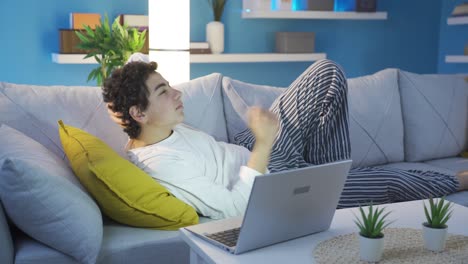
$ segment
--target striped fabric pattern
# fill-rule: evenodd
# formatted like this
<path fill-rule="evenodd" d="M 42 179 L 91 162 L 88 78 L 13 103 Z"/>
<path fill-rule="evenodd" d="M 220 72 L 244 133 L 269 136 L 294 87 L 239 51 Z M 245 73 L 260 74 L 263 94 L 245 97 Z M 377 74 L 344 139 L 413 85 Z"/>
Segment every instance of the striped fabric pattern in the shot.
<path fill-rule="evenodd" d="M 280 127 L 272 152 L 269 165 L 270 172 L 274 172 L 326 163 L 350 158 L 351 148 L 350 144 L 348 116 L 347 82 L 342 70 L 335 62 L 328 60 L 321 60 L 314 63 L 295 80 L 275 101 L 269 109 L 279 117 Z M 416 170 L 408 171 L 391 168 L 368 167 L 351 169 L 337 208 L 353 207 L 370 203 L 379 204 L 428 198 L 429 196 L 438 197 L 457 191 L 458 182 L 454 175 L 448 175 L 430 171 L 425 172 Z M 247 129 L 235 136 L 235 143 L 252 150 L 255 140 L 251 130 Z"/>

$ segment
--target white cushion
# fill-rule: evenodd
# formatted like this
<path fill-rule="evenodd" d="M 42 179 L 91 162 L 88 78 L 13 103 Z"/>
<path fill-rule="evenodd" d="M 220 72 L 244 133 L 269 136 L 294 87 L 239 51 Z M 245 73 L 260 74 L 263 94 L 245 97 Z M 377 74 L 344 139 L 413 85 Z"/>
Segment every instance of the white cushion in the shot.
<path fill-rule="evenodd" d="M 405 126 L 405 157 L 407 161 L 420 161 L 455 156 L 467 148 L 468 144 L 468 84 L 461 75 L 424 75 L 400 71 L 399 78 L 399 84 L 402 97 L 402 104 L 403 118 Z"/>
<path fill-rule="evenodd" d="M 371 75 L 356 78 L 348 79 L 348 89 L 349 115 L 351 146 L 351 155 L 353 162 L 353 167 L 367 166 L 403 161 L 404 159 L 403 136 L 403 124 L 401 114 L 400 94 L 398 88 L 397 74 L 397 69 L 386 69 Z"/>
<path fill-rule="evenodd" d="M 185 123 L 191 126 L 201 130 L 211 135 L 218 141 L 227 141 L 226 121 L 224 116 L 222 96 L 221 93 L 221 85 L 222 75 L 218 73 L 214 73 L 198 78 L 194 79 L 189 82 L 176 85 L 173 87 L 183 92 L 182 98 L 184 105 Z"/>
<path fill-rule="evenodd" d="M 278 87 L 252 84 L 232 79 L 228 77 L 224 77 L 222 83 L 222 90 L 227 127 L 229 142 L 234 142 L 235 135 L 247 128 L 246 112 L 250 106 L 259 106 L 263 108 L 268 109 L 274 101 L 285 89 Z"/>

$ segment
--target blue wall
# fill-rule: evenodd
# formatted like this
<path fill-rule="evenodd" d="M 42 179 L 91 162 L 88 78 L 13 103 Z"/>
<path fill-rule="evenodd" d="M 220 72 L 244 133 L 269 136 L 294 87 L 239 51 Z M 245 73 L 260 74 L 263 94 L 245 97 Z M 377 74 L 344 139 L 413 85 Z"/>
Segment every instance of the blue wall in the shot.
<path fill-rule="evenodd" d="M 468 73 L 468 63 L 445 63 L 445 55 L 463 55 L 464 51 L 464 46 L 468 44 L 468 25 L 447 25 L 447 19 L 451 14 L 455 6 L 466 1 L 462 0 L 442 0 L 440 28 L 439 57 L 438 72 L 443 73 Z"/>
<path fill-rule="evenodd" d="M 69 28 L 69 12 L 90 12 L 103 14 L 106 12 L 112 18 L 121 13 L 147 13 L 147 0 L 141 0 L 98 0 L 69 0 L 65 1 L 53 0 L 0 0 L 0 21 L 2 36 L 0 48 L 2 62 L 0 66 L 0 81 L 31 84 L 48 84 L 95 85 L 95 82 L 85 83 L 90 70 L 98 66 L 81 64 L 73 65 L 57 64 L 52 62 L 51 53 L 59 51 L 59 39 L 58 28 Z"/>
<path fill-rule="evenodd" d="M 274 51 L 274 35 L 276 31 L 309 31 L 316 32 L 316 52 L 325 52 L 329 58 L 341 64 L 349 77 L 364 75 L 389 67 L 396 67 L 419 73 L 434 73 L 438 71 L 439 43 L 439 30 L 441 22 L 441 4 L 445 8 L 447 0 L 426 1 L 422 0 L 378 0 L 378 9 L 388 12 L 389 19 L 364 21 L 350 20 L 301 20 L 269 19 L 241 19 L 242 0 L 229 0 L 223 19 L 226 26 L 225 53 L 270 52 Z M 69 1 L 45 0 L 39 1 L 27 0 L 0 0 L 0 22 L 2 26 L 2 40 L 0 47 L 2 62 L 0 66 L 0 81 L 34 84 L 56 84 L 85 85 L 88 72 L 97 65 L 74 65 L 56 64 L 51 61 L 51 53 L 59 51 L 58 28 L 68 28 L 68 13 L 73 12 L 97 12 L 103 14 L 107 12 L 112 18 L 120 13 L 138 13 L 147 14 L 147 0 L 113 0 L 101 1 L 91 0 Z M 192 64 L 191 71 L 192 79 L 215 71 L 244 81 L 281 86 L 286 86 L 307 67 L 309 63 L 242 63 L 240 64 Z M 205 41 L 205 26 L 212 18 L 205 0 L 191 0 L 191 41 Z"/>

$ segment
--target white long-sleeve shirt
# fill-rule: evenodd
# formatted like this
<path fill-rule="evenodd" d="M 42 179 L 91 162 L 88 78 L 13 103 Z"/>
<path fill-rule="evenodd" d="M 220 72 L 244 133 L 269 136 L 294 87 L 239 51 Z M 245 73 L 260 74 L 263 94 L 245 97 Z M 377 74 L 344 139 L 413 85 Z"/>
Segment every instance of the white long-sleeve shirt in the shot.
<path fill-rule="evenodd" d="M 212 136 L 183 124 L 175 126 L 172 134 L 166 139 L 155 144 L 129 150 L 128 155 L 131 161 L 150 175 L 170 191 L 173 195 L 195 208 L 197 212 L 207 217 L 218 219 L 240 215 L 244 213 L 253 183 L 255 177 L 262 174 L 245 166 L 250 158 L 250 151 L 240 146 L 216 141 Z"/>

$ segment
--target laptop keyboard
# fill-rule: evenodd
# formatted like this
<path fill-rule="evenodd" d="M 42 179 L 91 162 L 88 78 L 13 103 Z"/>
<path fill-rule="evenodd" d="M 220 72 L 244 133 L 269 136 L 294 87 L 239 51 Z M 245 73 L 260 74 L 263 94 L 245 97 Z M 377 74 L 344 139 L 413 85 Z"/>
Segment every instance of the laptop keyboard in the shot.
<path fill-rule="evenodd" d="M 209 238 L 219 242 L 229 247 L 233 247 L 237 244 L 238 236 L 239 238 L 240 227 L 223 231 L 205 235 Z"/>

